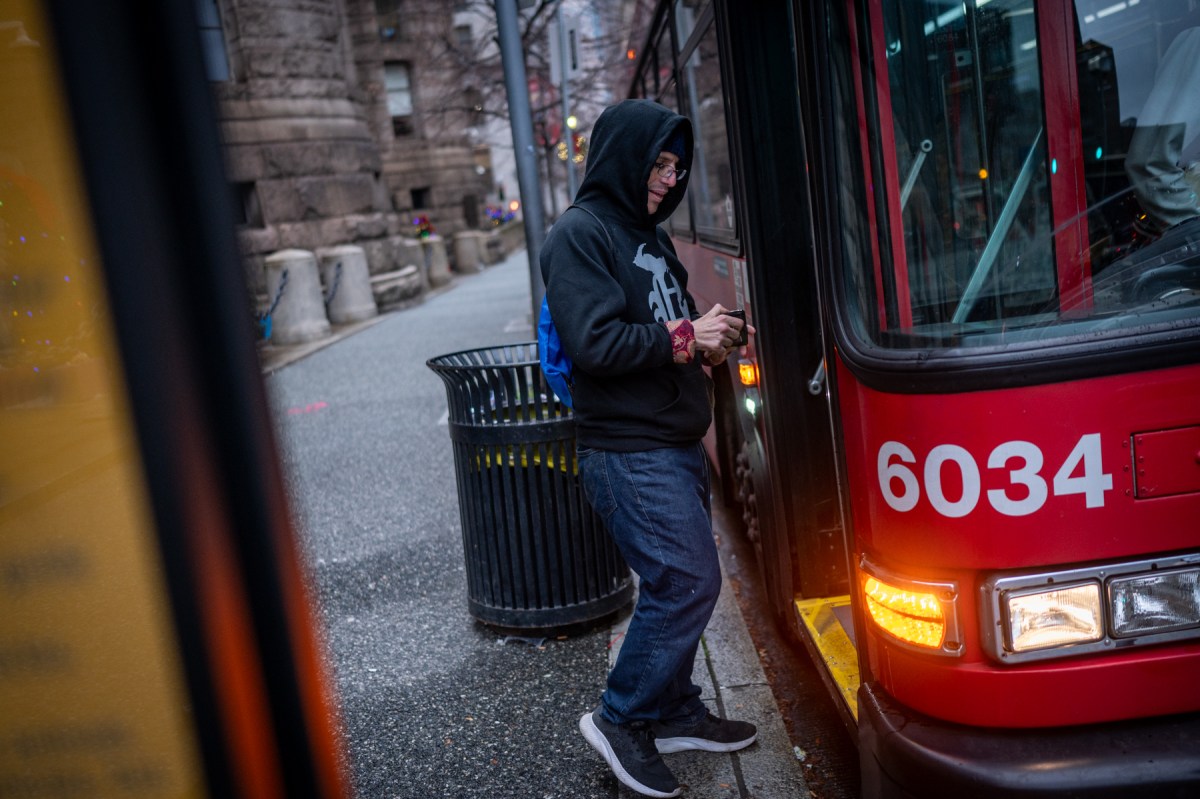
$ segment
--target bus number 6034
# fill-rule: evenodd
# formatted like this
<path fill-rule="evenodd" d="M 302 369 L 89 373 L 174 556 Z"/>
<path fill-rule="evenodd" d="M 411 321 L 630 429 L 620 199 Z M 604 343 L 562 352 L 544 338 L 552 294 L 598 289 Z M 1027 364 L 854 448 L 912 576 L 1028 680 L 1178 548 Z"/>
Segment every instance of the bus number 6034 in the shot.
<path fill-rule="evenodd" d="M 1051 485 L 1055 496 L 1083 495 L 1088 509 L 1104 507 L 1105 493 L 1113 488 L 1113 476 L 1103 470 L 1100 433 L 1083 434 L 1055 473 L 1049 487 L 1043 473 L 1045 460 L 1041 447 L 1029 441 L 1009 441 L 996 446 L 988 456 L 986 468 L 991 471 L 1007 471 L 1009 487 L 986 490 L 987 501 L 997 512 L 1009 516 L 1025 516 L 1037 512 L 1046 504 Z M 975 456 L 961 445 L 941 444 L 932 448 L 926 456 L 921 474 L 924 480 L 924 493 L 935 512 L 950 518 L 962 518 L 978 508 L 982 491 L 981 471 Z M 910 447 L 897 441 L 887 441 L 879 448 L 877 460 L 878 481 L 882 495 L 888 506 L 899 512 L 908 512 L 916 508 L 922 494 L 920 477 L 908 464 L 917 464 L 917 459 Z M 943 476 L 945 468 L 951 465 L 957 468 L 961 483 L 961 494 L 956 500 L 948 497 Z"/>

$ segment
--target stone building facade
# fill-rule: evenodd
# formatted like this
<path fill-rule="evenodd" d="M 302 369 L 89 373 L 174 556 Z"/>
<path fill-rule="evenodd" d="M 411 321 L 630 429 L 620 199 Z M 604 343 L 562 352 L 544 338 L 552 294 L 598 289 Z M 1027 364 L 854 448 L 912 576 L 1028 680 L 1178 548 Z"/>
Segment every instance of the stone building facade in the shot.
<path fill-rule="evenodd" d="M 311 250 L 353 243 L 364 248 L 372 276 L 395 271 L 422 258 L 414 218 L 425 217 L 444 238 L 481 224 L 481 209 L 491 182 L 487 151 L 474 147 L 467 138 L 467 122 L 441 112 L 447 97 L 462 91 L 443 80 L 440 44 L 453 42 L 453 4 L 438 0 L 198 0 L 207 67 L 214 89 L 227 158 L 228 173 L 242 213 L 238 235 L 251 290 L 261 296 L 265 289 L 263 266 L 268 254 L 290 248 Z"/>

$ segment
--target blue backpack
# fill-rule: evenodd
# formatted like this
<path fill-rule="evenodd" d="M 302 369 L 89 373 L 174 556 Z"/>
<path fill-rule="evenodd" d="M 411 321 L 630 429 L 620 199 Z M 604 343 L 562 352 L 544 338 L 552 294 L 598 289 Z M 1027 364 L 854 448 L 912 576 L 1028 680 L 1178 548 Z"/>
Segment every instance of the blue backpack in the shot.
<path fill-rule="evenodd" d="M 538 324 L 537 337 L 541 367 L 547 383 L 561 402 L 568 407 L 572 407 L 570 388 L 573 364 L 571 359 L 564 350 L 549 310 L 547 300 L 543 297 Z"/>
<path fill-rule="evenodd" d="M 570 390 L 572 381 L 573 362 L 568 354 L 564 350 L 549 310 L 547 300 L 544 296 L 540 311 L 537 333 L 538 345 L 541 367 L 547 383 L 561 402 L 569 408 L 573 406 Z M 613 240 L 607 228 L 596 214 L 583 206 L 571 205 L 566 209 L 576 208 L 589 214 L 599 223 L 607 239 L 611 255 L 613 248 Z"/>

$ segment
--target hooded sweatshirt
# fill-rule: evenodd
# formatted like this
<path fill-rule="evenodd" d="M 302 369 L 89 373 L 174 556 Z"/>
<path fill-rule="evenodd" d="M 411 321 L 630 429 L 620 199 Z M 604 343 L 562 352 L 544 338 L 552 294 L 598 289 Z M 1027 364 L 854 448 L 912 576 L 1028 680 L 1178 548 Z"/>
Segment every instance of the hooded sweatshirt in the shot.
<path fill-rule="evenodd" d="M 687 275 L 665 231 L 657 226 L 677 208 L 686 191 L 687 175 L 669 190 L 652 216 L 647 209 L 649 175 L 661 152 L 683 147 L 678 169 L 689 169 L 693 151 L 691 122 L 650 100 L 627 100 L 606 109 L 594 125 L 586 171 L 574 204 L 553 226 L 541 250 L 540 262 L 549 308 L 565 350 L 574 362 L 572 395 L 579 445 L 623 452 L 691 444 L 703 437 L 711 421 L 707 374 L 702 371 L 699 352 L 690 363 L 674 364 L 671 337 L 665 322 L 699 316 L 687 288 Z"/>

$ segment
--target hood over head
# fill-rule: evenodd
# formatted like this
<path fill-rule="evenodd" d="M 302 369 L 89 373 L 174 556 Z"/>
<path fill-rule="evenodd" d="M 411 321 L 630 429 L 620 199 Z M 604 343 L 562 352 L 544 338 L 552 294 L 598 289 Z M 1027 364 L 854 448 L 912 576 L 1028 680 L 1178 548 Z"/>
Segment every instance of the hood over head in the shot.
<path fill-rule="evenodd" d="M 640 99 L 623 101 L 605 109 L 593 126 L 584 178 L 576 197 L 576 203 L 593 207 L 598 203 L 635 226 L 653 226 L 668 218 L 683 200 L 690 174 L 673 186 L 652 216 L 647 210 L 648 182 L 653 165 L 662 151 L 682 153 L 677 167 L 690 170 L 693 151 L 692 125 L 688 119 L 653 101 Z"/>

